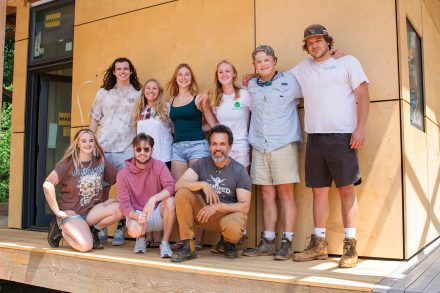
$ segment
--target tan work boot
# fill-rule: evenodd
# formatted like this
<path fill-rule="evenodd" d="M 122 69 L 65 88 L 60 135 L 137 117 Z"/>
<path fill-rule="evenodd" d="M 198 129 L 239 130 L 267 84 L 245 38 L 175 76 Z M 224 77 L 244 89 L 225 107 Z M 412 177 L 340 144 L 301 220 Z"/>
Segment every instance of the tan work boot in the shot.
<path fill-rule="evenodd" d="M 242 254 L 244 256 L 248 256 L 252 257 L 257 256 L 268 256 L 273 255 L 276 251 L 275 242 L 275 238 L 271 240 L 269 240 L 264 237 L 264 233 L 262 231 L 261 236 L 261 240 L 257 246 L 258 247 L 245 249 Z"/>
<path fill-rule="evenodd" d="M 328 249 L 328 244 L 325 238 L 323 237 L 317 237 L 314 233 L 313 235 L 312 233 L 310 242 L 308 246 L 303 252 L 294 254 L 293 260 L 299 262 L 303 262 L 313 260 L 323 260 L 328 258 L 328 254 L 327 247 Z"/>
<path fill-rule="evenodd" d="M 358 255 L 356 249 L 357 243 L 356 239 L 345 238 L 344 240 L 343 249 L 343 255 L 342 255 L 338 266 L 341 268 L 351 268 L 356 266 L 358 262 Z"/>

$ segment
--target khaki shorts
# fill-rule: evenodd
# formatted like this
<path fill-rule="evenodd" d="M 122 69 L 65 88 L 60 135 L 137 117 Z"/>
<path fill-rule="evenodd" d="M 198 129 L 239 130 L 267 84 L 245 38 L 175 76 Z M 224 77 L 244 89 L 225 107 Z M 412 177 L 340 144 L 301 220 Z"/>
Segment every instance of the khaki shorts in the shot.
<path fill-rule="evenodd" d="M 252 154 L 251 175 L 252 183 L 258 185 L 275 185 L 300 182 L 299 178 L 298 163 L 298 150 L 297 143 L 293 143 L 268 153 L 263 153 L 253 148 Z"/>

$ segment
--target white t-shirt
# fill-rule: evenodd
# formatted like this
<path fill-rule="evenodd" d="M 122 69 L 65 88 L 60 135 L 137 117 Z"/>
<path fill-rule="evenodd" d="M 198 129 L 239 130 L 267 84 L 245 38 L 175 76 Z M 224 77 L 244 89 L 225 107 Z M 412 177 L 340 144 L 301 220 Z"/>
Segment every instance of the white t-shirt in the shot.
<path fill-rule="evenodd" d="M 240 97 L 235 100 L 235 93 L 229 95 L 223 94 L 221 103 L 218 107 L 214 107 L 213 111 L 219 123 L 229 127 L 232 131 L 234 139 L 232 150 L 241 151 L 249 151 L 248 131 L 250 112 L 252 108 L 251 102 L 251 98 L 247 90 L 243 89 L 240 89 Z"/>
<path fill-rule="evenodd" d="M 170 162 L 172 158 L 172 145 L 173 139 L 171 133 L 171 122 L 166 123 L 158 119 L 154 112 L 151 112 L 151 115 L 149 119 L 139 120 L 137 124 L 137 134 L 144 133 L 151 136 L 154 140 L 153 155 L 152 153 L 153 158 L 159 160 L 163 162 Z M 147 113 L 145 108 L 142 114 Z"/>
<path fill-rule="evenodd" d="M 352 133 L 355 129 L 357 124 L 356 113 L 356 97 L 353 90 L 357 88 L 361 83 L 365 82 L 369 83 L 366 75 L 359 61 L 353 56 L 348 55 L 338 59 L 331 58 L 322 62 L 316 62 L 312 59 L 305 59 L 289 71 L 296 77 L 300 85 L 304 97 L 305 119 L 305 131 L 308 133 Z"/>

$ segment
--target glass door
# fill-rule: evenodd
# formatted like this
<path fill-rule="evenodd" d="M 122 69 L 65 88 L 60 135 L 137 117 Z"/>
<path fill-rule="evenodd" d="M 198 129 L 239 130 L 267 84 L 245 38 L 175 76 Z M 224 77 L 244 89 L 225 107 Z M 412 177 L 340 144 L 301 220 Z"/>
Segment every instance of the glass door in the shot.
<path fill-rule="evenodd" d="M 72 77 L 59 75 L 47 74 L 39 74 L 38 107 L 38 114 L 36 115 L 38 119 L 38 124 L 35 130 L 36 134 L 35 141 L 37 145 L 36 149 L 37 151 L 35 161 L 35 197 L 35 209 L 32 214 L 33 221 L 30 226 L 43 227 L 49 225 L 50 221 L 53 217 L 53 214 L 46 202 L 42 186 L 43 186 L 44 180 L 54 168 L 56 163 L 61 159 L 70 142 L 70 122 L 72 94 Z M 59 187 L 57 187 L 57 195 L 59 195 Z"/>

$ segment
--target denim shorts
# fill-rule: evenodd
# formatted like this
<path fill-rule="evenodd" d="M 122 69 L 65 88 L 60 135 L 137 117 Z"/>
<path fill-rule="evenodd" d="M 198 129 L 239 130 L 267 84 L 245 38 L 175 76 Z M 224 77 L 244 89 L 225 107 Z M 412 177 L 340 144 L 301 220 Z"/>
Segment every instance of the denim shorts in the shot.
<path fill-rule="evenodd" d="M 195 159 L 199 159 L 210 155 L 209 150 L 209 146 L 207 140 L 203 139 L 204 140 L 190 141 L 185 141 L 173 143 L 173 150 L 172 161 L 182 161 L 186 162 Z"/>
<path fill-rule="evenodd" d="M 87 215 L 83 215 L 78 214 L 62 219 L 57 218 L 57 223 L 59 227 L 65 223 L 75 219 L 81 219 L 85 221 L 86 221 L 86 219 Z"/>

